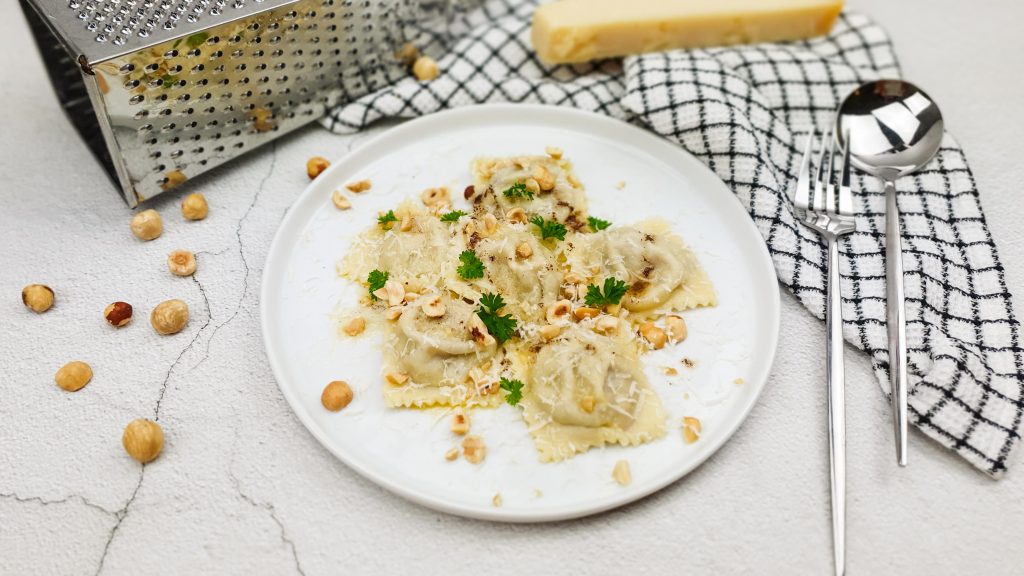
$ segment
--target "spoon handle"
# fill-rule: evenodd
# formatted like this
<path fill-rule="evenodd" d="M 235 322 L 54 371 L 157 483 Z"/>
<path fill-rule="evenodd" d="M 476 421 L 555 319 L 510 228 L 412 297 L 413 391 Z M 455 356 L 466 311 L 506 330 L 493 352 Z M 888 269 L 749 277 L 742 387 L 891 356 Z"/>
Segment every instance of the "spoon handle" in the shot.
<path fill-rule="evenodd" d="M 907 437 L 908 433 L 907 382 L 906 363 L 907 359 L 906 340 L 906 326 L 902 253 L 902 245 L 895 185 L 893 180 L 883 179 L 886 200 L 886 252 L 887 318 L 889 353 L 889 371 L 897 463 L 901 466 L 907 466 Z"/>

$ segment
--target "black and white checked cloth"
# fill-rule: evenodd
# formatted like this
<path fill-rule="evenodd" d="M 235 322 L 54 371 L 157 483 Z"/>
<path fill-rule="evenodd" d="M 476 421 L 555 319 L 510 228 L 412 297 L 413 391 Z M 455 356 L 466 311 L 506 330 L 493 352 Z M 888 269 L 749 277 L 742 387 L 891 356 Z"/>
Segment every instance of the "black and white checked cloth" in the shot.
<path fill-rule="evenodd" d="M 641 125 L 677 143 L 707 164 L 741 199 L 768 244 L 780 281 L 817 317 L 824 318 L 825 251 L 817 235 L 795 222 L 787 191 L 793 187 L 806 134 L 829 127 L 840 99 L 861 83 L 882 77 L 899 77 L 899 67 L 887 34 L 862 14 L 844 13 L 829 37 L 802 42 L 668 52 L 574 66 L 545 66 L 534 56 L 529 39 L 532 1 L 488 0 L 479 8 L 460 13 L 445 36 L 424 25 L 416 31 L 428 53 L 438 54 L 442 76 L 425 84 L 409 78 L 335 109 L 322 122 L 334 132 L 355 132 L 382 118 L 418 116 L 451 107 L 499 101 L 542 103 L 592 110 Z M 1024 406 L 1024 352 L 1000 262 L 982 212 L 977 188 L 960 146 L 948 134 L 936 158 L 923 170 L 898 182 L 904 242 L 911 413 L 916 426 L 993 477 L 1002 475 L 1019 440 Z M 884 196 L 874 178 L 856 177 L 857 231 L 840 244 L 845 339 L 869 354 L 882 389 L 888 391 L 888 361 L 885 305 Z"/>

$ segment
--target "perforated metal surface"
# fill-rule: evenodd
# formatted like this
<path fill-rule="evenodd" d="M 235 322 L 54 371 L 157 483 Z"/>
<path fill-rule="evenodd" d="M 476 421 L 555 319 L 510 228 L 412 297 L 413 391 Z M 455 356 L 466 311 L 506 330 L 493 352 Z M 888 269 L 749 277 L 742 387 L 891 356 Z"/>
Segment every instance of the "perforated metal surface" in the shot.
<path fill-rule="evenodd" d="M 80 114 L 84 88 L 96 111 L 107 154 L 96 152 L 119 182 L 130 205 L 181 184 L 192 177 L 321 116 L 328 107 L 368 92 L 409 73 L 394 54 L 406 41 L 405 24 L 443 15 L 445 3 L 410 0 L 305 0 L 285 2 L 234 0 L 233 17 L 253 6 L 272 8 L 203 28 L 194 27 L 215 18 L 228 18 L 224 0 L 108 0 L 101 2 L 66 0 L 62 18 L 75 17 L 87 29 L 96 24 L 145 9 L 148 19 L 127 20 L 125 28 L 138 40 L 155 20 L 163 32 L 182 32 L 185 27 L 173 25 L 174 18 L 193 27 L 188 33 L 152 43 L 139 50 L 84 64 L 79 86 L 51 64 L 51 76 L 69 114 Z M 53 39 L 42 38 L 47 28 L 30 13 L 43 55 L 52 60 Z M 74 121 L 89 142 L 98 135 L 86 133 L 85 123 Z M 70 40 L 56 36 L 66 48 Z"/>

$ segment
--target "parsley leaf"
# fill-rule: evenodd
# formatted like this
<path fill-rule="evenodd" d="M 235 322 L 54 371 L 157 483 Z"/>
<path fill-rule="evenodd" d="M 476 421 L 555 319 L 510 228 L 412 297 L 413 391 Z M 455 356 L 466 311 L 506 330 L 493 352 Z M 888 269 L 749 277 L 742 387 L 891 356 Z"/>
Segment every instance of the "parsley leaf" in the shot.
<path fill-rule="evenodd" d="M 564 240 L 567 230 L 564 225 L 556 221 L 547 221 L 542 217 L 538 215 L 531 218 L 530 222 L 539 227 L 543 239 L 556 238 L 559 240 Z"/>
<path fill-rule="evenodd" d="M 481 297 L 479 302 L 480 306 L 477 311 L 478 316 L 482 321 L 490 334 L 500 343 L 510 339 L 517 327 L 517 321 L 510 315 L 500 315 L 498 312 L 505 306 L 505 302 L 500 295 L 488 293 L 484 293 Z"/>
<path fill-rule="evenodd" d="M 523 198 L 532 200 L 535 194 L 527 188 L 524 182 L 519 181 L 503 191 L 504 196 L 510 199 Z"/>
<path fill-rule="evenodd" d="M 393 210 L 390 210 L 386 213 L 378 216 L 378 224 L 386 230 L 391 229 L 391 224 L 398 221 L 398 219 L 395 214 Z"/>
<path fill-rule="evenodd" d="M 467 213 L 463 211 L 459 210 L 454 210 L 444 214 L 439 217 L 442 222 L 454 222 L 458 221 L 461 217 L 466 215 Z"/>
<path fill-rule="evenodd" d="M 588 217 L 588 223 L 591 229 L 596 232 L 608 228 L 611 224 L 611 222 L 597 218 L 590 216 L 592 217 Z"/>
<path fill-rule="evenodd" d="M 588 306 L 597 307 L 601 307 L 608 305 L 619 304 L 622 297 L 627 291 L 627 287 L 626 283 L 613 277 L 605 278 L 602 294 L 602 289 L 595 285 L 588 285 L 585 301 Z"/>
<path fill-rule="evenodd" d="M 503 377 L 499 381 L 500 388 L 507 391 L 505 399 L 508 404 L 512 406 L 516 406 L 522 398 L 522 389 L 524 385 L 520 380 L 509 380 Z"/>
<path fill-rule="evenodd" d="M 369 273 L 367 278 L 368 290 L 373 301 L 379 299 L 374 294 L 374 292 L 384 287 L 385 284 L 389 278 L 389 273 L 385 271 L 384 272 L 375 269 Z"/>
<path fill-rule="evenodd" d="M 482 278 L 484 274 L 484 265 L 472 250 L 465 250 L 459 256 L 459 260 L 463 263 L 457 269 L 458 274 L 465 279 L 473 279 Z"/>

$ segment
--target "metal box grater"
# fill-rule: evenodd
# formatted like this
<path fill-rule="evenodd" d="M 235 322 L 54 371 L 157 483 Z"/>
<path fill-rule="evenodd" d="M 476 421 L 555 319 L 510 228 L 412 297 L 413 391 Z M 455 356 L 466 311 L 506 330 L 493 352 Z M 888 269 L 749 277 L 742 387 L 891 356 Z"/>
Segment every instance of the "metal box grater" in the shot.
<path fill-rule="evenodd" d="M 126 202 L 132 207 L 199 174 L 322 116 L 328 108 L 366 93 L 408 74 L 395 52 L 409 40 L 411 30 L 424 30 L 423 22 L 444 16 L 448 3 L 411 0 L 20 0 L 60 101 L 72 123 L 118 185 Z"/>

